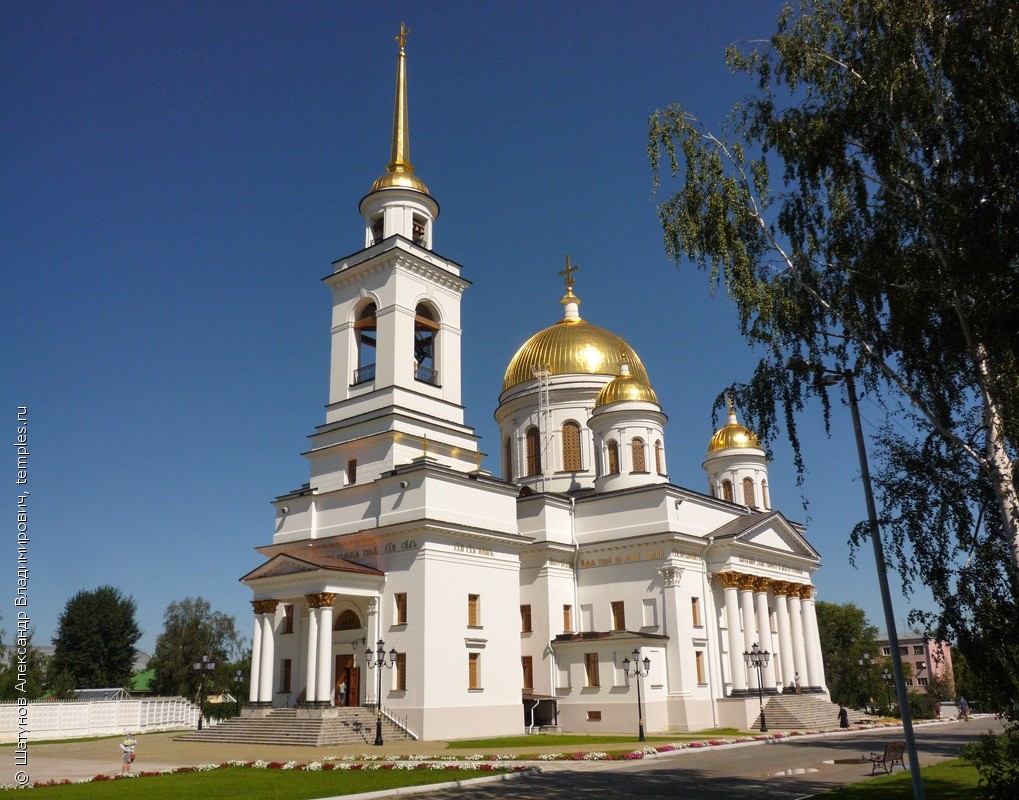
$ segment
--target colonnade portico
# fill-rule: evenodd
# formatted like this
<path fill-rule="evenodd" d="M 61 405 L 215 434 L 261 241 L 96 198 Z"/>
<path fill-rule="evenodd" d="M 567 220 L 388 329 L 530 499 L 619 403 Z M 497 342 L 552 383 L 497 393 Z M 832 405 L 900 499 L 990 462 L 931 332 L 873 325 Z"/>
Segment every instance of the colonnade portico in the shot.
<path fill-rule="evenodd" d="M 772 694 L 793 688 L 798 673 L 803 691 L 820 692 L 825 691 L 820 644 L 813 598 L 814 588 L 809 585 L 728 570 L 714 574 L 723 588 L 727 622 L 727 643 L 732 696 L 758 691 L 757 671 L 746 669 L 742 653 L 755 643 L 774 655 L 762 672 L 763 692 Z M 772 632 L 769 590 L 774 599 L 777 642 Z"/>

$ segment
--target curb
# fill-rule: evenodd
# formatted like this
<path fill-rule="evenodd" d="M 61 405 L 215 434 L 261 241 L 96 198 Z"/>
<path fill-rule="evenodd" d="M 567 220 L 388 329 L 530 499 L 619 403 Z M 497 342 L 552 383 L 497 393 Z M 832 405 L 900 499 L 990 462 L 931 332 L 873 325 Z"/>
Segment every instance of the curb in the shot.
<path fill-rule="evenodd" d="M 506 773 L 501 775 L 489 776 L 438 783 L 361 793 L 319 798 L 315 800 L 375 800 L 379 798 L 418 794 L 435 791 L 453 789 L 517 779 L 522 777 L 540 774 L 541 770 L 535 766 L 523 771 Z"/>

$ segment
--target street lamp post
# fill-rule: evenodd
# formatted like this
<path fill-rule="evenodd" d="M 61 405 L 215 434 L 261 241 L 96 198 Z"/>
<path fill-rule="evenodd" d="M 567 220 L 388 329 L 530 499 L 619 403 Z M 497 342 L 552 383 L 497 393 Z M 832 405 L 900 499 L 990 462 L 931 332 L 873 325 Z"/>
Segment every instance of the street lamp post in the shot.
<path fill-rule="evenodd" d="M 378 639 L 376 651 L 366 649 L 366 659 L 368 668 L 373 668 L 377 670 L 377 717 L 375 746 L 380 746 L 384 744 L 382 732 L 382 707 L 381 696 L 382 674 L 384 668 L 394 668 L 397 660 L 397 651 L 393 647 L 389 653 L 389 663 L 386 662 L 386 653 L 383 639 Z"/>
<path fill-rule="evenodd" d="M 634 671 L 630 671 L 631 662 L 629 658 L 625 658 L 623 661 L 624 672 L 627 677 L 632 677 L 636 678 L 638 711 L 639 741 L 645 742 L 645 735 L 642 710 L 641 685 L 641 678 L 648 677 L 650 666 L 650 658 L 646 656 L 641 662 L 639 648 L 635 648 L 632 652 L 634 658 L 632 663 Z"/>
<path fill-rule="evenodd" d="M 882 672 L 881 676 L 885 682 L 888 710 L 891 711 L 891 688 L 893 684 L 893 675 L 886 667 Z"/>
<path fill-rule="evenodd" d="M 745 663 L 748 668 L 756 668 L 757 672 L 761 723 L 760 730 L 762 733 L 768 731 L 766 722 L 763 698 L 763 684 L 762 669 L 766 667 L 770 660 L 770 652 L 761 650 L 758 643 L 754 643 L 749 651 L 744 651 L 744 657 Z"/>
<path fill-rule="evenodd" d="M 240 698 L 243 679 L 243 672 L 241 669 L 237 669 L 234 676 L 235 690 L 235 697 L 237 709 L 237 716 L 240 716 L 240 706 L 241 702 Z"/>
<path fill-rule="evenodd" d="M 874 705 L 873 698 L 870 694 L 870 677 L 871 675 L 870 668 L 877 664 L 877 659 L 872 657 L 867 653 L 863 653 L 862 657 L 856 661 L 860 667 L 865 679 L 867 693 L 870 698 L 870 706 L 868 709 L 869 713 L 874 713 Z"/>
<path fill-rule="evenodd" d="M 200 661 L 196 661 L 193 665 L 193 669 L 195 670 L 199 677 L 200 684 L 199 689 L 199 716 L 197 728 L 200 731 L 203 727 L 203 722 L 205 691 L 205 677 L 207 673 L 213 671 L 216 667 L 215 661 L 211 659 L 209 655 L 203 655 Z"/>
<path fill-rule="evenodd" d="M 903 734 L 910 763 L 910 770 L 914 800 L 925 800 L 920 767 L 907 696 L 904 673 L 899 655 L 899 647 L 879 523 L 874 500 L 864 437 L 860 417 L 854 378 L 851 370 L 830 370 L 795 356 L 788 360 L 786 367 L 794 373 L 803 376 L 813 374 L 819 383 L 829 386 L 844 382 L 851 412 L 857 447 L 870 531 L 886 626 L 892 658 L 893 674 L 903 727 Z"/>

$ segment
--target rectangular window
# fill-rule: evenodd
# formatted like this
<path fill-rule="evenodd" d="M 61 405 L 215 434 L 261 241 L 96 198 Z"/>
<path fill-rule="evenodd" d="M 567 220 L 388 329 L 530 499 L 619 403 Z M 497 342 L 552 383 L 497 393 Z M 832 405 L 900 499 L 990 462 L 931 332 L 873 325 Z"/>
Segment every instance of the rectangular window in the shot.
<path fill-rule="evenodd" d="M 407 593 L 394 593 L 394 624 L 399 625 L 407 625 Z"/>
<path fill-rule="evenodd" d="M 355 459 L 348 460 L 346 476 L 347 476 L 347 484 L 351 485 L 356 483 L 357 471 L 357 460 Z"/>
<path fill-rule="evenodd" d="M 563 631 L 566 633 L 573 633 L 572 614 L 572 605 L 564 604 L 563 609 Z"/>
<path fill-rule="evenodd" d="M 406 691 L 406 653 L 398 652 L 395 664 L 394 687 L 395 691 Z"/>
<path fill-rule="evenodd" d="M 924 661 L 918 661 L 916 662 L 915 663 L 915 667 L 917 671 L 921 671 L 925 669 L 926 666 Z"/>
<path fill-rule="evenodd" d="M 381 216 L 372 223 L 371 227 L 372 243 L 376 243 L 382 240 L 383 236 L 383 219 Z"/>
<path fill-rule="evenodd" d="M 913 685 L 913 681 L 911 678 L 907 678 L 906 677 L 905 682 L 907 686 L 911 686 Z"/>
<path fill-rule="evenodd" d="M 612 626 L 612 630 L 625 630 L 625 613 L 623 601 L 613 601 L 611 604 Z"/>
<path fill-rule="evenodd" d="M 524 689 L 533 689 L 533 660 L 531 656 L 522 656 L 522 663 L 523 683 L 522 685 Z"/>
<path fill-rule="evenodd" d="M 521 633 L 528 633 L 532 632 L 531 606 L 527 604 L 520 606 L 521 622 Z"/>
<path fill-rule="evenodd" d="M 691 603 L 692 625 L 695 627 L 702 627 L 700 603 L 700 597 L 691 597 Z"/>
<path fill-rule="evenodd" d="M 468 627 L 481 627 L 480 616 L 480 595 L 476 594 L 468 594 Z"/>
<path fill-rule="evenodd" d="M 928 678 L 918 678 L 916 683 L 920 686 L 924 686 L 924 687 L 928 685 Z"/>
<path fill-rule="evenodd" d="M 587 710 L 587 721 L 601 721 L 602 717 L 602 712 L 599 710 Z"/>
<path fill-rule="evenodd" d="M 293 633 L 294 607 L 292 604 L 286 604 L 283 606 L 284 616 L 282 628 L 282 633 L 287 634 Z"/>
<path fill-rule="evenodd" d="M 291 693 L 292 659 L 284 659 L 281 661 L 280 678 L 280 693 Z"/>
<path fill-rule="evenodd" d="M 469 689 L 475 690 L 481 688 L 480 677 L 480 653 L 469 653 L 468 656 L 469 661 L 468 665 L 469 669 Z"/>
<path fill-rule="evenodd" d="M 704 655 L 703 651 L 695 651 L 695 660 L 697 680 L 699 685 L 706 685 L 704 663 Z"/>
<path fill-rule="evenodd" d="M 913 655 L 924 655 L 924 647 L 921 645 L 913 645 Z"/>
<path fill-rule="evenodd" d="M 908 647 L 906 646 L 900 646 L 899 650 L 901 655 L 908 655 Z"/>
<path fill-rule="evenodd" d="M 425 235 L 426 225 L 424 217 L 415 214 L 413 215 L 412 230 L 413 239 L 414 243 L 423 246 L 425 242 Z"/>
<path fill-rule="evenodd" d="M 889 646 L 885 646 L 883 647 L 882 648 L 882 654 L 886 656 L 890 655 L 890 648 Z"/>
<path fill-rule="evenodd" d="M 599 671 L 599 658 L 597 653 L 585 653 L 586 685 L 590 687 L 596 687 L 600 686 Z"/>

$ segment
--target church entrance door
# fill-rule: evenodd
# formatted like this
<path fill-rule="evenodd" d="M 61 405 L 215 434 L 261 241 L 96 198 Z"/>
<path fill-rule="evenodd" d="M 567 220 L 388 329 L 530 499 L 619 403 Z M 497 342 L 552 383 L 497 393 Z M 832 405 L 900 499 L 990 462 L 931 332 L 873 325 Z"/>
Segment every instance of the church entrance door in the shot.
<path fill-rule="evenodd" d="M 359 683 L 360 669 L 355 664 L 353 655 L 337 655 L 335 665 L 336 682 L 334 688 L 334 704 L 338 706 L 360 706 L 359 697 L 360 690 Z M 341 697 L 339 689 L 342 683 L 346 685 L 346 694 Z"/>

